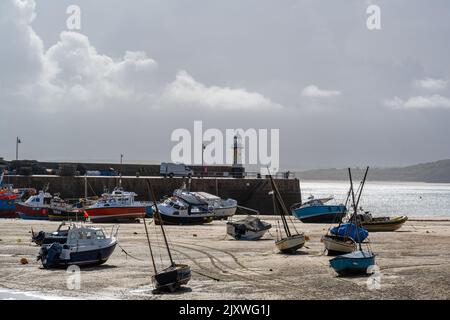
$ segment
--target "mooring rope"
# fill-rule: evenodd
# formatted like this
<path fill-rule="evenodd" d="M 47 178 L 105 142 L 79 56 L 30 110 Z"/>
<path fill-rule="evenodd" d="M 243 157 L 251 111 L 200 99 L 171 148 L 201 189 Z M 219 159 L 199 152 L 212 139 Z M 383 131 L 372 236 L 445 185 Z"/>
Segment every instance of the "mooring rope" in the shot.
<path fill-rule="evenodd" d="M 191 271 L 200 275 L 211 279 L 216 281 L 220 281 L 220 279 L 204 274 L 198 271 L 194 270 L 191 269 Z"/>
<path fill-rule="evenodd" d="M 124 248 L 122 248 L 117 242 L 118 247 L 123 251 L 121 252 L 124 252 L 128 258 L 129 255 L 130 258 L 140 261 L 145 261 L 145 260 L 135 257 L 127 252 Z"/>

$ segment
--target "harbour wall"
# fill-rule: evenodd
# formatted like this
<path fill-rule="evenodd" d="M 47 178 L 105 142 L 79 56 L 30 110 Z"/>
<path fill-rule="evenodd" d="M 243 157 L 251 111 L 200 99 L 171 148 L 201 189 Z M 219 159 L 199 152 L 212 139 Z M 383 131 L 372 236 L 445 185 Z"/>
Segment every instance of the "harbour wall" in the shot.
<path fill-rule="evenodd" d="M 270 180 L 265 178 L 192 178 L 190 186 L 190 191 L 202 191 L 217 195 L 223 198 L 231 198 L 237 200 L 239 205 L 256 210 L 261 214 L 273 214 L 273 205 L 270 186 Z M 53 194 L 58 192 L 63 199 L 76 199 L 85 196 L 85 177 L 79 176 L 5 176 L 5 183 L 13 184 L 17 188 L 31 187 L 41 191 L 48 183 L 48 191 Z M 121 177 L 121 184 L 126 191 L 133 191 L 138 194 L 137 200 L 147 201 L 151 200 L 145 179 L 149 179 L 157 198 L 161 199 L 165 196 L 171 196 L 174 190 L 181 187 L 188 180 L 180 177 L 169 178 L 159 177 Z M 298 179 L 275 179 L 278 187 L 287 207 L 300 201 L 300 189 Z M 119 183 L 119 177 L 87 177 L 87 189 L 89 197 L 101 195 L 106 189 L 112 191 Z"/>

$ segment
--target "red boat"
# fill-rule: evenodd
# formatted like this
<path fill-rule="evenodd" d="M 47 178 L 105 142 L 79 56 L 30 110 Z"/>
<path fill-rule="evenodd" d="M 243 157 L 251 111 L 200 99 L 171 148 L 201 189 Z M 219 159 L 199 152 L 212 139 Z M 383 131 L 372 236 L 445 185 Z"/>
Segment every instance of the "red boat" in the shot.
<path fill-rule="evenodd" d="M 90 221 L 99 223 L 104 222 L 131 222 L 141 218 L 144 218 L 146 213 L 146 205 L 133 199 L 137 196 L 134 192 L 128 192 L 124 191 L 120 188 L 116 188 L 112 193 L 107 193 L 103 194 L 101 199 L 100 199 L 92 205 L 85 208 L 85 215 Z"/>
<path fill-rule="evenodd" d="M 13 218 L 17 217 L 16 214 L 15 205 L 17 197 L 17 195 L 12 193 L 7 190 L 0 190 L 0 218 Z"/>
<path fill-rule="evenodd" d="M 24 202 L 16 203 L 16 211 L 21 219 L 30 220 L 48 220 L 48 211 L 52 197 L 49 193 L 41 191 L 37 195 L 33 195 Z"/>

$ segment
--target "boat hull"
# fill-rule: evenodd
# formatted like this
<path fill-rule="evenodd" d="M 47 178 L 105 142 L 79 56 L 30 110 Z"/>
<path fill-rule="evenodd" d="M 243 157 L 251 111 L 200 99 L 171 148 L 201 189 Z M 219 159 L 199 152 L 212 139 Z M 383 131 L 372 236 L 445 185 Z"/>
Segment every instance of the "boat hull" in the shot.
<path fill-rule="evenodd" d="M 161 212 L 160 211 L 159 216 L 154 214 L 153 218 L 156 224 L 160 224 L 160 219 L 162 220 L 163 224 L 172 225 L 198 225 L 212 222 L 213 221 L 213 217 L 209 216 L 193 216 L 195 215 L 187 216 L 179 216 L 167 214 Z"/>
<path fill-rule="evenodd" d="M 16 211 L 16 207 L 15 200 L 13 199 L 8 199 L 4 198 L 6 199 L 0 199 L 0 218 L 16 218 L 17 216 Z"/>
<path fill-rule="evenodd" d="M 269 229 L 255 231 L 249 230 L 247 230 L 243 233 L 236 232 L 236 229 L 234 225 L 228 223 L 227 226 L 227 234 L 234 238 L 236 240 L 246 240 L 250 241 L 253 240 L 257 240 L 263 237 L 264 235 Z"/>
<path fill-rule="evenodd" d="M 48 207 L 32 206 L 24 205 L 26 204 L 17 203 L 16 206 L 16 212 L 18 216 L 22 219 L 27 220 L 48 220 Z"/>
<path fill-rule="evenodd" d="M 367 222 L 363 222 L 361 223 L 362 225 L 367 231 L 372 232 L 390 232 L 395 231 L 402 227 L 404 223 L 408 220 L 408 216 L 399 216 L 401 217 L 390 218 L 389 220 L 383 221 L 376 221 Z"/>
<path fill-rule="evenodd" d="M 299 249 L 303 247 L 306 241 L 304 235 L 302 234 L 299 234 L 284 238 L 275 242 L 276 246 L 280 252 L 285 253 L 293 254 L 294 253 Z"/>
<path fill-rule="evenodd" d="M 130 206 L 131 207 L 108 207 L 94 208 L 90 208 L 84 209 L 91 221 L 97 223 L 123 222 L 132 222 L 145 217 L 146 213 L 146 208 L 143 206 L 138 206 L 134 207 Z"/>
<path fill-rule="evenodd" d="M 304 207 L 296 208 L 292 210 L 292 214 L 304 223 L 336 223 L 342 220 L 342 219 L 346 214 L 346 207 L 342 205 L 323 205 L 321 206 L 316 206 Z"/>
<path fill-rule="evenodd" d="M 233 207 L 219 208 L 215 208 L 214 211 L 214 220 L 225 220 L 232 216 L 236 213 L 237 207 L 235 206 Z"/>
<path fill-rule="evenodd" d="M 66 267 L 70 265 L 76 265 L 81 267 L 96 266 L 103 264 L 107 261 L 114 251 L 116 246 L 116 241 L 110 245 L 105 247 L 93 250 L 79 251 L 70 253 L 70 260 L 62 260 L 58 259 L 51 263 L 47 263 L 46 258 L 42 259 L 43 266 L 46 268 L 59 268 Z"/>
<path fill-rule="evenodd" d="M 328 253 L 328 255 L 333 256 L 339 255 L 352 252 L 356 250 L 357 250 L 357 244 L 353 241 L 349 239 L 345 239 L 342 237 L 326 235 L 327 236 L 323 236 L 322 241 Z"/>
<path fill-rule="evenodd" d="M 176 265 L 165 269 L 156 275 L 152 276 L 152 281 L 154 285 L 156 290 L 167 290 L 172 292 L 178 289 L 182 285 L 186 285 L 189 281 L 191 277 L 191 268 L 187 265 Z"/>
<path fill-rule="evenodd" d="M 373 266 L 375 263 L 375 256 L 373 253 L 365 251 L 356 251 L 351 253 L 343 255 L 338 256 L 330 260 L 330 265 L 340 276 L 355 275 L 367 275 L 369 267 Z"/>
<path fill-rule="evenodd" d="M 68 210 L 52 208 L 50 207 L 48 211 L 48 219 L 51 221 L 83 221 L 85 220 L 84 216 L 84 212 L 81 210 Z"/>

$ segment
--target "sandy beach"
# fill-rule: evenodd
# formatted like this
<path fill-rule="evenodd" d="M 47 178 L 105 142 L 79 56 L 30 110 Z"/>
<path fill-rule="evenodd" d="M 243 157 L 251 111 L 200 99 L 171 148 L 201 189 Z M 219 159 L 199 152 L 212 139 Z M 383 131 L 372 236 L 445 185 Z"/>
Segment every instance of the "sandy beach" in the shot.
<path fill-rule="evenodd" d="M 370 233 L 372 250 L 377 254 L 377 264 L 380 269 L 379 278 L 380 288 L 369 288 L 367 284 L 368 277 L 341 278 L 337 276 L 328 264 L 329 259 L 320 240 L 330 225 L 295 223 L 297 229 L 302 231 L 311 238 L 298 254 L 290 256 L 277 253 L 274 244 L 277 229 L 273 228 L 259 241 L 236 241 L 226 235 L 224 220 L 201 226 L 166 226 L 175 260 L 191 265 L 193 271 L 192 278 L 185 290 L 172 294 L 153 294 L 150 279 L 153 272 L 143 224 L 121 224 L 119 232 L 119 245 L 107 263 L 100 267 L 81 269 L 81 286 L 79 290 L 68 290 L 67 285 L 68 273 L 64 270 L 44 270 L 36 259 L 39 248 L 30 241 L 32 228 L 36 230 L 54 231 L 60 223 L 44 221 L 0 220 L 0 299 L 158 299 L 381 299 L 450 299 L 450 221 L 423 218 L 408 221 L 398 232 Z M 156 248 L 156 258 L 158 265 L 167 265 L 167 255 L 162 249 L 162 238 L 156 235 L 158 228 L 150 224 L 151 239 Z M 262 218 L 276 226 L 275 216 Z M 29 263 L 23 265 L 19 262 L 24 257 Z M 129 253 L 128 257 L 120 247 Z"/>

